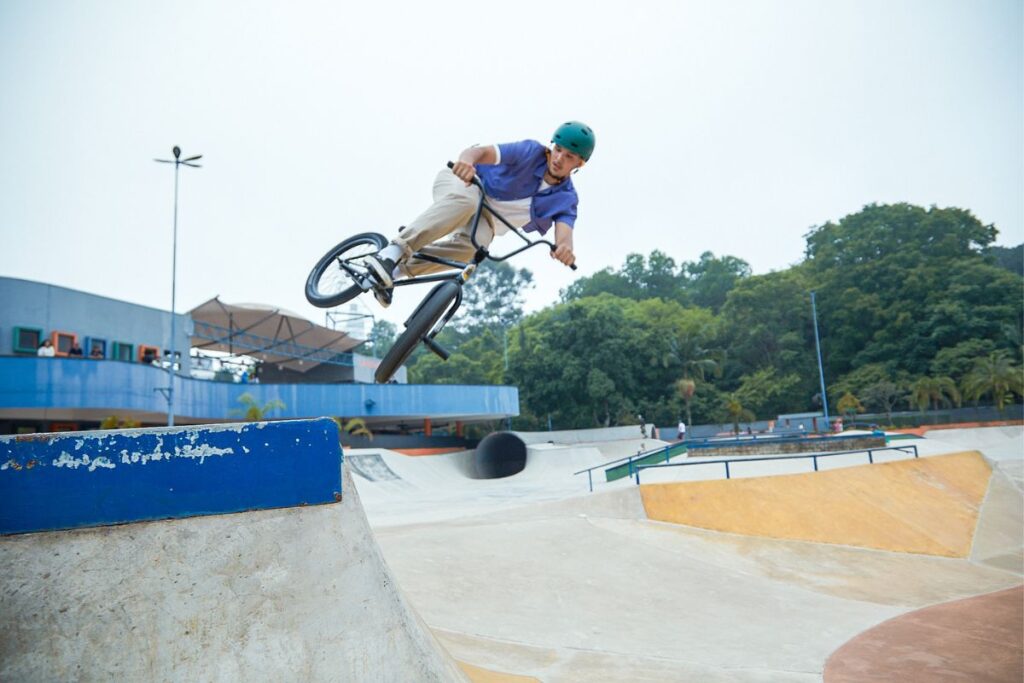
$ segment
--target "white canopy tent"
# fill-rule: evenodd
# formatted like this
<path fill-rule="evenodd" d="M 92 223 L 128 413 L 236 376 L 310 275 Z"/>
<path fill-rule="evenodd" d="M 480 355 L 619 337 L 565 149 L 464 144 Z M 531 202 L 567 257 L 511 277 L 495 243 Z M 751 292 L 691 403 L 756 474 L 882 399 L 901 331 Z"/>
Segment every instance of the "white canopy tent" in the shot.
<path fill-rule="evenodd" d="M 294 312 L 261 304 L 230 304 L 222 302 L 218 295 L 188 312 L 195 324 L 191 340 L 192 346 L 197 349 L 244 355 L 294 371 L 305 372 L 323 363 L 351 365 L 351 360 L 340 360 L 338 356 L 350 351 L 365 341 L 351 336 L 344 331 L 331 329 L 314 323 Z"/>

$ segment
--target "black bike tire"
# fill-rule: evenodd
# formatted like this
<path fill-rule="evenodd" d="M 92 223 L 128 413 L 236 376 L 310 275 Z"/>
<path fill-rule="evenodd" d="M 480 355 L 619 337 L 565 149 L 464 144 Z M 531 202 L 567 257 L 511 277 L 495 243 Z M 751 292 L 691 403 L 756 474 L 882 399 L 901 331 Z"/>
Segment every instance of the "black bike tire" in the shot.
<path fill-rule="evenodd" d="M 328 308 L 340 305 L 349 301 L 364 292 L 359 286 L 354 285 L 335 294 L 327 295 L 320 293 L 317 288 L 320 278 L 337 257 L 356 246 L 363 244 L 374 244 L 378 250 L 384 248 L 388 242 L 387 238 L 378 233 L 360 233 L 343 241 L 330 250 L 316 263 L 307 279 L 305 287 L 305 295 L 308 301 L 315 306 L 322 308 Z"/>
<path fill-rule="evenodd" d="M 406 329 L 396 340 L 375 371 L 375 380 L 382 384 L 387 383 L 402 364 L 406 361 L 418 344 L 444 314 L 459 294 L 459 285 L 450 280 L 437 285 L 413 314 L 406 322 Z"/>

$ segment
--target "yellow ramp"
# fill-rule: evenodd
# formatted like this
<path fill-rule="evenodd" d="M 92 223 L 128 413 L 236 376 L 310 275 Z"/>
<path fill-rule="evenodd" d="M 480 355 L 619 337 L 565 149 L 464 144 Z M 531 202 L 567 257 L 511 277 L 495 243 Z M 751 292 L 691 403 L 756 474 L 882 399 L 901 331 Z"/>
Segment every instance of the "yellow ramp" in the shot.
<path fill-rule="evenodd" d="M 649 519 L 739 534 L 859 546 L 891 551 L 965 558 L 969 554 L 975 526 L 991 472 L 989 465 L 977 451 L 805 474 L 742 479 L 641 485 L 641 497 Z"/>

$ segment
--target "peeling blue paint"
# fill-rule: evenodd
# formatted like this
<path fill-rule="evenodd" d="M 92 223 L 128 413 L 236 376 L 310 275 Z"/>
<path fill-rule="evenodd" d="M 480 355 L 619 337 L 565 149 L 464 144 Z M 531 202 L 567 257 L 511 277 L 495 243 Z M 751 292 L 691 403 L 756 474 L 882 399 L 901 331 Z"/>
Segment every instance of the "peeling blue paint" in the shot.
<path fill-rule="evenodd" d="M 40 531 L 336 502 L 341 496 L 341 450 L 335 421 L 324 418 L 263 423 L 48 434 L 0 437 L 0 534 Z"/>

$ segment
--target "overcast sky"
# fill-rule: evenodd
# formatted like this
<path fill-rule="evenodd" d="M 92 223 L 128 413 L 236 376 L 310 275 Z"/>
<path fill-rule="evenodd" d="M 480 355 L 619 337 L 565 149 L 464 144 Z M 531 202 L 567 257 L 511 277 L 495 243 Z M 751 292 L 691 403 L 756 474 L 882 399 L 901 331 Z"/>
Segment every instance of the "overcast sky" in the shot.
<path fill-rule="evenodd" d="M 210 298 L 280 305 L 323 323 L 323 313 L 304 302 L 303 283 L 312 264 L 325 250 L 351 233 L 370 230 L 391 234 L 427 206 L 435 172 L 467 145 L 532 138 L 547 142 L 558 122 L 580 118 L 594 128 L 598 144 L 592 160 L 574 179 L 581 198 L 575 236 L 580 275 L 622 264 L 625 254 L 661 249 L 681 263 L 708 251 L 741 257 L 759 274 L 800 262 L 807 230 L 878 201 L 962 207 L 999 229 L 1002 246 L 1024 242 L 1024 18 L 1021 0 L 597 2 L 187 2 L 0 0 L 0 275 L 48 282 L 165 309 L 171 306 L 173 167 L 152 162 L 180 144 L 184 155 L 203 154 L 203 168 L 181 170 L 177 310 L 184 312 Z M 576 275 L 540 253 L 512 263 L 533 270 L 537 284 L 527 303 L 532 311 L 553 302 Z M 416 289 L 402 289 L 386 313 L 369 300 L 371 312 L 400 323 L 420 296 Z"/>

